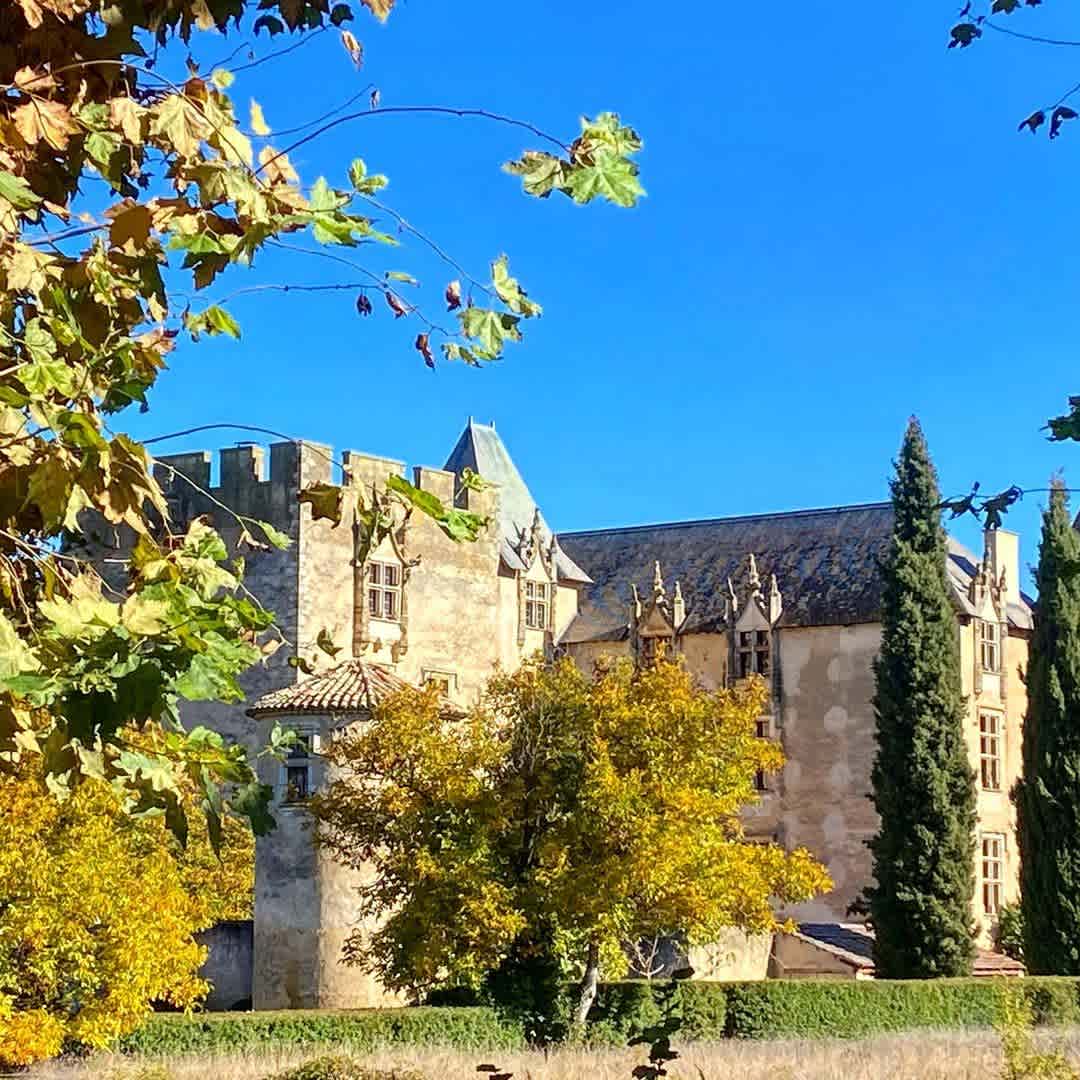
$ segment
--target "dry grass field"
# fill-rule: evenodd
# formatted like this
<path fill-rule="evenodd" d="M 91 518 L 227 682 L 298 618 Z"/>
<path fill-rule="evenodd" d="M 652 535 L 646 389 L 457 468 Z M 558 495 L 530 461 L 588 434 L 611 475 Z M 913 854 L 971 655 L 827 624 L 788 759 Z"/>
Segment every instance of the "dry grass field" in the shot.
<path fill-rule="evenodd" d="M 992 1080 L 1002 1074 L 999 1042 L 993 1031 L 964 1033 L 920 1032 L 855 1041 L 732 1042 L 688 1047 L 671 1067 L 671 1075 L 686 1080 L 908 1080 Z M 486 1060 L 514 1074 L 515 1080 L 630 1080 L 632 1068 L 646 1059 L 644 1051 L 557 1051 L 546 1058 L 540 1054 L 507 1054 L 494 1058 L 451 1051 L 402 1051 L 365 1057 L 367 1066 L 411 1068 L 434 1080 L 479 1080 L 475 1065 Z M 29 1072 L 29 1080 L 258 1080 L 318 1055 L 311 1051 L 251 1055 L 178 1057 L 168 1061 L 101 1056 L 80 1064 L 43 1066 Z M 1065 1050 L 1074 1065 L 1080 1065 L 1080 1029 L 1039 1034 L 1037 1044 Z"/>

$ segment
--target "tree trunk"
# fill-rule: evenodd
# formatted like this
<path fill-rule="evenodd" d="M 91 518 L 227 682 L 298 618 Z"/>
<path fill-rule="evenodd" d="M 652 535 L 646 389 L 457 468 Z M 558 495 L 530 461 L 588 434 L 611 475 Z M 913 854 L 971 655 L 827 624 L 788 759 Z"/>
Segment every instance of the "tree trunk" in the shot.
<path fill-rule="evenodd" d="M 579 997 L 574 1019 L 575 1025 L 579 1027 L 583 1026 L 596 996 L 599 976 L 599 943 L 594 940 L 589 943 L 584 973 L 579 989 Z"/>

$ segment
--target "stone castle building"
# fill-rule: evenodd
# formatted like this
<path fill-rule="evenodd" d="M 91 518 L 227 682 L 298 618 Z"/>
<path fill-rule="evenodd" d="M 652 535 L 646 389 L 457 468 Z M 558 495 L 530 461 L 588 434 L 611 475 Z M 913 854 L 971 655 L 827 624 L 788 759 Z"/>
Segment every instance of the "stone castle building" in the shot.
<path fill-rule="evenodd" d="M 346 451 L 337 465 L 329 447 L 307 442 L 258 447 L 242 446 L 221 451 L 218 484 L 212 485 L 209 452 L 159 458 L 156 468 L 177 523 L 215 510 L 214 499 L 241 514 L 269 521 L 293 537 L 291 548 L 247 554 L 247 585 L 276 616 L 285 636 L 305 658 L 320 656 L 314 642 L 324 628 L 345 653 L 308 677 L 286 664 L 287 648 L 247 676 L 248 706 L 188 705 L 186 715 L 258 748 L 272 719 L 297 730 L 301 739 L 284 765 L 263 758 L 263 779 L 276 787 L 278 829 L 257 843 L 252 985 L 255 1008 L 365 1006 L 388 1000 L 375 980 L 339 962 L 342 944 L 355 926 L 354 878 L 314 847 L 303 797 L 323 780 L 318 748 L 337 729 L 367 716 L 373 704 L 398 685 L 436 682 L 449 701 L 464 707 L 476 700 L 490 674 L 538 652 L 565 652 L 588 671 L 605 654 L 651 659 L 661 645 L 711 689 L 756 673 L 766 678 L 772 694 L 757 733 L 782 744 L 787 760 L 782 774 L 759 776 L 760 802 L 746 813 L 748 836 L 807 848 L 828 866 L 834 890 L 789 912 L 802 932 L 775 942 L 734 940 L 694 958 L 705 977 L 761 977 L 770 974 L 831 973 L 865 978 L 867 938 L 849 921 L 848 908 L 870 878 L 868 840 L 877 827 L 869 792 L 874 739 L 872 663 L 879 643 L 880 570 L 892 523 L 888 503 L 561 534 L 553 534 L 494 428 L 470 420 L 442 469 L 416 468 L 411 479 L 420 489 L 490 518 L 477 543 L 453 543 L 430 519 L 416 513 L 358 565 L 351 528 L 314 520 L 297 493 L 314 482 L 342 482 L 367 491 L 405 468 L 399 461 Z M 986 946 L 1000 907 L 1017 895 L 1018 861 L 1010 790 L 1021 769 L 1021 721 L 1026 705 L 1023 677 L 1032 622 L 1031 602 L 1020 592 L 1018 537 L 1001 530 L 987 532 L 981 558 L 950 540 L 949 566 L 968 706 L 967 738 L 978 787 L 977 882 L 972 917 Z M 479 492 L 461 484 L 468 468 L 491 484 Z M 237 531 L 220 513 L 214 524 L 233 540 Z"/>

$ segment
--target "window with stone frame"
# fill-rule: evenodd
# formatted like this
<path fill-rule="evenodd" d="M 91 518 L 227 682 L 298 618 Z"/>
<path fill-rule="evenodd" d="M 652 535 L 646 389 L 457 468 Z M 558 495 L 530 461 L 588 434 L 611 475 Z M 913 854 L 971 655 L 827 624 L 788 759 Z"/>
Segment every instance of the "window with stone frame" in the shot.
<path fill-rule="evenodd" d="M 996 673 L 1000 672 L 1000 642 L 999 625 L 995 622 L 987 620 L 980 620 L 980 657 L 982 669 L 987 672 Z"/>
<path fill-rule="evenodd" d="M 544 630 L 548 629 L 549 593 L 548 583 L 525 581 L 525 624 L 528 629 Z"/>
<path fill-rule="evenodd" d="M 427 686 L 432 685 L 436 686 L 441 696 L 449 700 L 457 687 L 457 676 L 453 672 L 430 670 L 425 670 L 423 676 L 423 684 Z"/>
<path fill-rule="evenodd" d="M 979 717 L 980 747 L 980 781 L 983 791 L 1001 791 L 1003 769 L 1002 764 L 1002 716 L 994 712 L 980 712 Z"/>
<path fill-rule="evenodd" d="M 771 734 L 770 730 L 771 726 L 768 718 L 763 718 L 756 721 L 756 729 L 755 734 L 758 739 L 768 740 Z M 768 775 L 764 770 L 758 769 L 755 774 L 755 789 L 760 793 L 768 792 Z"/>
<path fill-rule="evenodd" d="M 369 614 L 373 618 L 396 622 L 400 617 L 401 567 L 395 563 L 382 562 L 370 562 L 368 570 L 368 598 Z"/>
<path fill-rule="evenodd" d="M 314 731 L 296 732 L 296 739 L 289 749 L 282 770 L 282 802 L 288 804 L 304 803 L 314 791 L 314 766 L 317 756 L 319 737 Z"/>
<path fill-rule="evenodd" d="M 1005 838 L 1003 834 L 984 834 L 981 838 L 981 871 L 980 875 L 982 890 L 983 911 L 987 915 L 993 916 L 998 914 L 1003 904 L 1004 867 L 1005 851 Z"/>
<path fill-rule="evenodd" d="M 770 654 L 769 631 L 765 630 L 739 631 L 737 658 L 738 678 L 746 678 L 753 674 L 768 675 L 770 668 Z"/>

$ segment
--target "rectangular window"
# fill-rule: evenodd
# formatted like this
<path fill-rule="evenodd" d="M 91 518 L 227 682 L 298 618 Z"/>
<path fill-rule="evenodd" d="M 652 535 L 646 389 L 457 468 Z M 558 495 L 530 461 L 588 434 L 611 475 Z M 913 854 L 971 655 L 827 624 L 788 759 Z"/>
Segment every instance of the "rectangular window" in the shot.
<path fill-rule="evenodd" d="M 748 631 L 741 631 L 739 635 L 737 661 L 738 678 L 747 678 L 753 671 L 753 633 Z"/>
<path fill-rule="evenodd" d="M 318 740 L 317 734 L 310 733 L 297 733 L 297 739 L 289 749 L 284 768 L 283 803 L 297 803 L 306 801 L 313 792 L 313 775 L 312 771 Z"/>
<path fill-rule="evenodd" d="M 1002 771 L 1001 716 L 996 713 L 980 713 L 979 719 L 980 737 L 980 777 L 982 790 L 993 791 L 1001 791 Z"/>
<path fill-rule="evenodd" d="M 770 666 L 769 631 L 757 631 L 743 631 L 739 633 L 737 660 L 737 668 L 740 678 L 745 678 L 754 673 L 764 676 L 769 674 Z"/>
<path fill-rule="evenodd" d="M 756 669 L 757 673 L 763 676 L 768 674 L 770 669 L 769 644 L 769 633 L 766 631 L 759 630 L 755 632 L 755 655 Z"/>
<path fill-rule="evenodd" d="M 398 620 L 400 609 L 400 566 L 390 563 L 373 563 L 369 567 L 368 578 L 369 582 L 368 599 L 370 616 L 375 618 L 393 621 Z"/>
<path fill-rule="evenodd" d="M 544 583 L 526 581 L 525 621 L 526 627 L 539 630 L 546 630 L 548 626 L 548 586 Z"/>
<path fill-rule="evenodd" d="M 1000 911 L 1003 901 L 1004 862 L 1005 838 L 1002 834 L 984 834 L 981 840 L 981 874 L 983 905 L 984 914 L 995 915 Z"/>
<path fill-rule="evenodd" d="M 999 628 L 998 624 L 983 620 L 980 624 L 980 643 L 981 663 L 983 670 L 993 673 L 1000 672 Z"/>
<path fill-rule="evenodd" d="M 423 677 L 423 682 L 425 686 L 433 685 L 437 687 L 439 694 L 449 699 L 456 688 L 456 675 L 450 672 L 426 671 Z"/>

